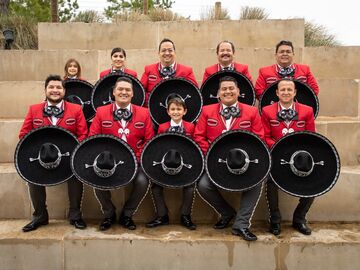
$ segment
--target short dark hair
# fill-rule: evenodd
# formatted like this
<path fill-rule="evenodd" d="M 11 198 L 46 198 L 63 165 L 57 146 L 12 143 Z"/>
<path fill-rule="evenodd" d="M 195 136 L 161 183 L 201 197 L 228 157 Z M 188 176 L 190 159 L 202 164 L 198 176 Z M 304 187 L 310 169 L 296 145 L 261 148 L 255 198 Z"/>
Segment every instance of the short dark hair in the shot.
<path fill-rule="evenodd" d="M 59 81 L 61 82 L 64 89 L 65 89 L 64 81 L 62 79 L 60 75 L 53 75 L 51 74 L 46 78 L 45 83 L 45 89 L 46 89 L 50 81 Z"/>
<path fill-rule="evenodd" d="M 175 48 L 175 45 L 173 41 L 167 38 L 165 38 L 161 40 L 159 44 L 158 51 L 160 52 L 161 45 L 166 42 L 170 42 L 173 46 L 175 52 L 176 49 Z"/>
<path fill-rule="evenodd" d="M 114 89 L 118 83 L 123 81 L 125 82 L 129 82 L 127 83 L 131 84 L 131 88 L 133 89 L 133 83 L 131 79 L 127 77 L 123 76 L 122 76 L 118 78 L 114 86 Z"/>
<path fill-rule="evenodd" d="M 281 40 L 276 46 L 276 50 L 275 53 L 277 53 L 280 46 L 284 45 L 289 46 L 291 47 L 293 52 L 294 52 L 294 48 L 292 42 L 290 41 L 285 40 Z"/>
<path fill-rule="evenodd" d="M 117 48 L 113 48 L 111 52 L 111 58 L 113 55 L 114 54 L 118 52 L 123 53 L 123 54 L 126 59 L 126 53 L 124 49 L 119 47 L 115 47 Z"/>
<path fill-rule="evenodd" d="M 183 110 L 187 110 L 187 107 L 185 101 L 179 97 L 175 96 L 173 97 L 171 97 L 167 104 L 167 110 L 168 110 L 171 104 L 175 104 L 176 105 L 181 106 L 185 109 Z"/>
<path fill-rule="evenodd" d="M 294 79 L 290 77 L 286 77 L 279 79 L 277 82 L 277 88 L 278 90 L 278 86 L 280 82 L 285 81 L 293 82 L 294 86 L 296 87 Z"/>
<path fill-rule="evenodd" d="M 238 83 L 236 79 L 234 77 L 230 76 L 223 76 L 225 77 L 221 77 L 219 80 L 219 88 L 220 90 L 221 83 L 226 81 L 230 81 L 235 83 L 236 87 L 238 87 Z"/>
<path fill-rule="evenodd" d="M 230 41 L 226 40 L 224 40 L 219 43 L 218 44 L 216 48 L 216 52 L 218 55 L 220 45 L 223 43 L 227 43 L 230 44 L 232 49 L 233 53 L 235 53 L 235 48 L 234 44 Z"/>

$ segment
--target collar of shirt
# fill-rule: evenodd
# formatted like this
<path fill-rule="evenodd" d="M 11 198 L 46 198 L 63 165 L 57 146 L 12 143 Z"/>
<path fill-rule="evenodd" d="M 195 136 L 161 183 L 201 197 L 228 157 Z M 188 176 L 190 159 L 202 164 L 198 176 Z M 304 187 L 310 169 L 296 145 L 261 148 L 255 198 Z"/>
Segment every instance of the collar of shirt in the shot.
<path fill-rule="evenodd" d="M 290 68 L 295 69 L 295 68 L 294 64 L 290 64 L 289 66 L 283 67 L 278 64 L 276 64 L 277 70 L 277 71 L 283 68 Z"/>
<path fill-rule="evenodd" d="M 294 102 L 291 104 L 292 105 L 287 108 L 285 108 L 279 101 L 280 109 L 281 110 L 291 109 L 289 108 L 294 109 Z"/>
<path fill-rule="evenodd" d="M 230 69 L 234 68 L 234 67 L 233 63 L 229 63 L 231 64 L 227 66 L 224 66 L 220 64 L 219 63 L 220 69 L 221 70 L 223 70 L 225 68 L 230 68 Z"/>
<path fill-rule="evenodd" d="M 115 69 L 112 65 L 110 72 L 110 73 L 113 72 L 120 71 L 124 72 L 125 67 L 124 66 L 119 69 Z"/>
<path fill-rule="evenodd" d="M 222 104 L 222 109 L 226 109 L 225 108 L 234 106 L 235 108 L 237 106 L 237 102 L 235 102 L 235 103 L 229 106 L 226 105 L 222 103 L 221 106 Z"/>
<path fill-rule="evenodd" d="M 62 108 L 63 106 L 64 101 L 62 99 L 62 101 L 55 105 L 55 106 L 59 108 Z M 54 106 L 54 105 L 52 105 L 48 100 L 47 102 L 47 106 Z"/>
<path fill-rule="evenodd" d="M 170 68 L 174 69 L 176 62 L 175 62 L 169 66 L 172 67 Z M 160 61 L 160 66 L 162 70 L 165 66 L 164 67 Z"/>
<path fill-rule="evenodd" d="M 124 108 L 121 109 L 129 109 L 127 110 L 131 111 L 131 104 L 132 103 L 128 104 L 129 105 Z M 115 102 L 116 110 L 121 108 L 120 107 L 117 103 L 116 103 Z"/>
<path fill-rule="evenodd" d="M 178 124 L 176 123 L 171 119 L 170 121 L 170 125 L 171 127 L 175 126 L 179 126 L 182 127 L 182 119 Z"/>

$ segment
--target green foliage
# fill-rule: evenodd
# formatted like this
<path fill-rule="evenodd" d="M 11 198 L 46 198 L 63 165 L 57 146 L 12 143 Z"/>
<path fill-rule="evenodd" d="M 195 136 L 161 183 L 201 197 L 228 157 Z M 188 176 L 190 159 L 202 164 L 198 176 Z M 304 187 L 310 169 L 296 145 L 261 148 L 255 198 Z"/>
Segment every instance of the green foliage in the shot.
<path fill-rule="evenodd" d="M 107 2 L 111 5 L 104 9 L 105 16 L 109 19 L 113 18 L 116 14 L 121 13 L 123 13 L 133 11 L 137 11 L 141 13 L 143 13 L 144 9 L 144 1 L 142 0 L 128 0 L 130 1 L 122 0 L 107 0 Z M 172 7 L 172 5 L 176 2 L 173 0 L 148 0 L 148 10 L 154 9 L 155 8 L 168 9 Z"/>
<path fill-rule="evenodd" d="M 10 14 L 21 16 L 33 19 L 39 22 L 47 22 L 51 21 L 51 0 L 14 0 L 10 1 L 9 10 Z M 70 20 L 74 17 L 76 12 L 79 7 L 77 0 L 59 0 L 58 6 L 59 8 L 59 22 L 65 22 Z"/>
<path fill-rule="evenodd" d="M 239 19 L 242 20 L 263 20 L 267 19 L 269 15 L 265 10 L 264 8 L 256 7 L 252 7 L 246 6 L 241 8 L 240 17 Z"/>
<path fill-rule="evenodd" d="M 0 16 L 0 30 L 2 31 L 6 29 L 12 29 L 14 32 L 15 39 L 12 45 L 12 49 L 38 49 L 37 26 L 37 22 L 31 18 L 15 15 L 11 15 L 9 16 Z M 4 48 L 4 40 L 0 38 L 0 49 Z"/>
<path fill-rule="evenodd" d="M 79 8 L 79 6 L 77 2 L 77 0 L 59 0 L 59 21 L 61 22 L 65 22 L 69 21 L 75 17 L 76 13 Z"/>
<path fill-rule="evenodd" d="M 328 30 L 325 26 L 306 21 L 305 24 L 305 31 L 304 35 L 305 41 L 305 46 L 308 47 L 312 47 L 323 46 L 332 47 L 341 45 L 339 41 L 337 41 L 335 35 L 329 34 Z"/>
<path fill-rule="evenodd" d="M 104 22 L 104 18 L 101 14 L 94 10 L 85 10 L 87 11 L 82 11 L 77 14 L 72 21 L 75 22 L 96 23 L 100 23 Z"/>

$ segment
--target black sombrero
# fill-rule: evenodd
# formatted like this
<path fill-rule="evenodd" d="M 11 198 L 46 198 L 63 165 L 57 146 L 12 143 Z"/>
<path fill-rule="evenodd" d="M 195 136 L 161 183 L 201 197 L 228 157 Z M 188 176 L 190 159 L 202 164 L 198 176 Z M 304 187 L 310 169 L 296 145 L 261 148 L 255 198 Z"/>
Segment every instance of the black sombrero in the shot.
<path fill-rule="evenodd" d="M 128 184 L 133 180 L 137 172 L 137 160 L 134 152 L 128 144 L 122 140 L 111 135 L 96 135 L 86 139 L 79 144 L 74 151 L 71 157 L 71 168 L 74 174 L 79 180 L 88 185 L 103 190 L 109 190 L 118 188 Z"/>
<path fill-rule="evenodd" d="M 300 131 L 289 134 L 283 137 L 275 143 L 271 150 L 272 162 L 271 177 L 278 187 L 287 193 L 294 196 L 301 197 L 314 197 L 319 196 L 327 192 L 335 185 L 340 173 L 340 159 L 336 149 L 332 143 L 325 137 L 319 134 L 306 131 Z"/>
<path fill-rule="evenodd" d="M 256 135 L 250 132 L 241 130 L 235 130 L 226 132 L 217 138 L 210 146 L 205 159 L 205 165 L 206 171 L 211 181 L 217 186 L 225 190 L 232 191 L 242 191 L 250 189 L 254 187 L 266 179 L 270 171 L 271 160 L 269 150 L 263 141 Z"/>
<path fill-rule="evenodd" d="M 319 112 L 319 102 L 318 98 L 313 90 L 306 84 L 298 80 L 292 80 L 295 84 L 295 88 L 298 90 L 294 99 L 300 103 L 304 104 L 313 108 L 314 116 L 316 118 Z M 276 94 L 276 91 L 279 80 L 265 89 L 259 100 L 259 112 L 261 116 L 263 106 L 264 107 L 279 101 L 279 99 Z"/>
<path fill-rule="evenodd" d="M 240 73 L 234 70 L 232 71 L 227 70 L 223 70 L 215 73 L 210 76 L 202 85 L 200 91 L 202 95 L 203 99 L 204 105 L 215 104 L 213 103 L 218 103 L 218 99 L 217 94 L 219 87 L 219 79 L 225 76 L 229 76 L 233 77 L 237 80 L 238 86 L 240 90 L 239 102 L 253 106 L 255 103 L 255 93 L 254 88 L 251 81 L 247 77 Z"/>
<path fill-rule="evenodd" d="M 141 155 L 141 165 L 146 175 L 154 182 L 162 186 L 177 188 L 191 185 L 199 179 L 202 174 L 204 166 L 203 155 L 200 148 L 193 140 L 186 136 L 178 133 L 163 133 L 152 138 L 145 146 Z"/>
<path fill-rule="evenodd" d="M 167 113 L 167 103 L 171 97 L 177 96 L 184 100 L 186 104 L 187 108 L 187 112 L 184 117 L 184 121 L 193 122 L 199 117 L 201 111 L 202 105 L 202 97 L 197 86 L 193 83 L 183 78 L 171 78 L 163 80 L 156 85 L 151 93 L 149 97 L 149 109 L 151 117 L 156 124 L 161 124 L 171 120 Z"/>
<path fill-rule="evenodd" d="M 82 108 L 85 117 L 87 121 L 91 120 L 94 116 L 95 115 L 95 111 L 92 106 L 91 103 L 91 97 L 93 89 L 94 86 L 90 83 L 86 81 L 78 79 L 68 79 L 64 81 L 65 89 L 66 89 L 65 94 L 65 100 L 72 103 L 79 104 Z"/>
<path fill-rule="evenodd" d="M 113 96 L 112 94 L 114 85 L 119 77 L 127 77 L 132 80 L 133 86 L 134 95 L 132 99 L 131 103 L 140 106 L 144 105 L 145 99 L 145 92 L 143 87 L 140 81 L 136 78 L 126 73 L 118 72 L 112 72 L 98 80 L 93 89 L 91 100 L 94 111 L 99 107 L 109 104 L 113 101 Z"/>
<path fill-rule="evenodd" d="M 64 182 L 73 176 L 70 165 L 70 156 L 72 152 L 78 144 L 78 140 L 72 133 L 65 129 L 53 126 L 45 126 L 33 130 L 26 134 L 19 142 L 16 147 L 14 160 L 16 169 L 20 176 L 26 181 L 35 185 L 50 186 L 60 184 Z"/>

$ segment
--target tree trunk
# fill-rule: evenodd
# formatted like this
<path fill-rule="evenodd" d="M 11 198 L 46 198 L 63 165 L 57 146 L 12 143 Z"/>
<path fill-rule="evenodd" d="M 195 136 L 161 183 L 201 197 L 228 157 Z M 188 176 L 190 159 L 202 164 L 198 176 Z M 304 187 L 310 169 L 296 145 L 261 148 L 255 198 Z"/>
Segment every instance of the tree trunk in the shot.
<path fill-rule="evenodd" d="M 5 16 L 8 15 L 8 11 L 10 0 L 0 0 L 0 14 Z"/>
<path fill-rule="evenodd" d="M 51 0 L 51 16 L 52 22 L 57 22 L 59 21 L 58 14 L 58 0 Z"/>

